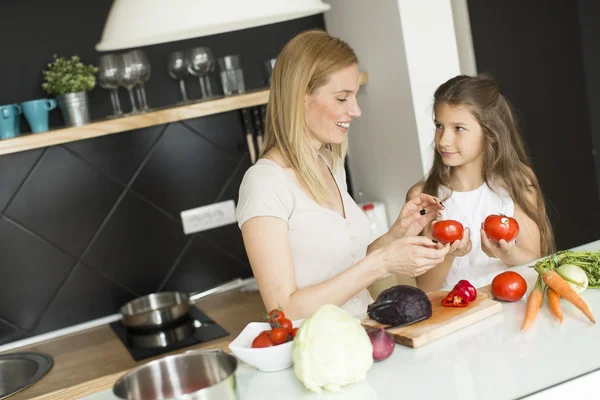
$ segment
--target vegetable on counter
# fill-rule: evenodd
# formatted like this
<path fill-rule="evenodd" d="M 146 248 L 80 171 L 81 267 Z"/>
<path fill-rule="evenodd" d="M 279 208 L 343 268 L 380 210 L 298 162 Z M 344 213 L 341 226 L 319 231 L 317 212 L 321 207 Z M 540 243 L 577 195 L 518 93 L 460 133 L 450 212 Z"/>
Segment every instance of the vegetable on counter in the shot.
<path fill-rule="evenodd" d="M 430 318 L 432 314 L 432 307 L 430 299 L 421 289 L 407 285 L 396 285 L 381 292 L 375 301 L 368 306 L 367 311 L 369 318 L 382 324 L 397 326 L 398 325 L 406 325 L 418 321 Z"/>
<path fill-rule="evenodd" d="M 295 337 L 292 350 L 293 368 L 295 374 L 306 388 L 317 393 L 321 393 L 323 388 L 330 391 L 339 391 L 346 385 L 363 381 L 373 364 L 373 346 L 367 333 L 358 320 L 339 307 L 329 304 L 321 307 L 311 316 L 303 321 Z"/>
<path fill-rule="evenodd" d="M 452 220 L 442 220 L 435 222 L 432 226 L 432 237 L 439 242 L 443 244 L 449 243 L 453 243 L 458 240 L 462 239 L 464 232 L 464 228 L 462 224 L 458 221 Z"/>
<path fill-rule="evenodd" d="M 556 269 L 556 272 L 567 281 L 567 282 L 578 294 L 584 292 L 587 288 L 589 284 L 589 280 L 587 275 L 585 271 L 579 267 L 575 265 L 571 264 L 564 264 Z"/>
<path fill-rule="evenodd" d="M 565 264 L 575 265 L 583 270 L 586 274 L 588 278 L 588 288 L 600 288 L 600 251 L 577 251 L 568 250 L 564 251 L 561 251 L 551 256 L 538 261 L 535 265 L 548 269 L 556 269 Z M 558 271 L 562 275 L 560 271 Z"/>
<path fill-rule="evenodd" d="M 291 321 L 285 317 L 283 310 L 279 308 L 275 310 L 270 311 L 267 317 L 269 323 L 271 327 L 271 330 L 266 330 L 260 333 L 253 341 L 251 347 L 254 348 L 259 348 L 270 347 L 288 342 L 293 340 L 296 334 L 297 328 L 293 328 Z"/>
<path fill-rule="evenodd" d="M 519 224 L 514 218 L 501 214 L 492 214 L 485 218 L 483 225 L 484 232 L 489 239 L 494 242 L 498 242 L 502 239 L 509 242 L 515 239 L 519 232 Z"/>
<path fill-rule="evenodd" d="M 477 297 L 477 291 L 475 287 L 470 284 L 467 280 L 460 280 L 449 293 L 442 301 L 442 305 L 446 307 L 466 307 L 470 302 L 474 301 Z"/>
<path fill-rule="evenodd" d="M 523 277 L 518 273 L 514 271 L 505 271 L 495 276 L 491 283 L 492 294 L 500 300 L 512 302 L 520 300 L 524 296 L 527 291 L 527 283 Z"/>
<path fill-rule="evenodd" d="M 560 305 L 560 297 L 553 289 L 548 287 L 546 292 L 548 300 L 549 307 L 553 315 L 562 323 L 563 321 L 563 314 Z"/>
<path fill-rule="evenodd" d="M 585 314 L 591 322 L 596 323 L 595 319 L 591 311 L 586 303 L 564 279 L 555 271 L 550 269 L 546 269 L 540 265 L 536 264 L 535 268 L 546 285 L 551 288 L 561 297 L 570 302 Z"/>
<path fill-rule="evenodd" d="M 538 276 L 535 287 L 529 295 L 526 311 L 525 318 L 521 330 L 523 332 L 530 328 L 535 320 L 537 316 L 538 311 L 541 306 L 543 298 L 542 287 L 542 279 Z"/>
<path fill-rule="evenodd" d="M 389 357 L 393 352 L 395 346 L 395 342 L 391 334 L 386 331 L 383 327 L 379 327 L 379 328 L 366 331 L 371 341 L 373 348 L 373 359 L 376 361 L 380 361 L 385 359 Z"/>

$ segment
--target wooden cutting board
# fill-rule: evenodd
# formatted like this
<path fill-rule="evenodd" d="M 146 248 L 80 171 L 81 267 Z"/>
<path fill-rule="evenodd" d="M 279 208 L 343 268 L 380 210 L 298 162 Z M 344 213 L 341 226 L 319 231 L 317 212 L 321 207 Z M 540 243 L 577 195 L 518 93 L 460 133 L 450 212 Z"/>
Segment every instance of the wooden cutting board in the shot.
<path fill-rule="evenodd" d="M 394 338 L 397 343 L 408 347 L 417 348 L 446 335 L 498 313 L 502 310 L 502 305 L 499 301 L 492 300 L 492 296 L 490 286 L 486 286 L 479 289 L 477 299 L 466 307 L 460 308 L 444 307 L 440 302 L 450 291 L 437 291 L 429 293 L 428 296 L 432 303 L 432 316 L 428 319 L 411 325 L 387 330 Z M 362 321 L 363 326 L 369 328 L 386 327 L 387 325 L 380 324 L 375 321 L 368 319 Z"/>

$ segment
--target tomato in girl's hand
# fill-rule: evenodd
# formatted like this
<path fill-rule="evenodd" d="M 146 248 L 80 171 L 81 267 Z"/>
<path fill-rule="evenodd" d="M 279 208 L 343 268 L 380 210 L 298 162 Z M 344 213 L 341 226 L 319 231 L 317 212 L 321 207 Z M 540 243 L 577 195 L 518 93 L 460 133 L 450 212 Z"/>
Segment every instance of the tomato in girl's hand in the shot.
<path fill-rule="evenodd" d="M 514 218 L 499 214 L 488 215 L 484 222 L 483 228 L 486 235 L 491 241 L 498 242 L 503 238 L 507 243 L 515 239 L 519 232 L 519 227 L 518 223 Z"/>
<path fill-rule="evenodd" d="M 492 281 L 491 287 L 492 289 L 492 294 L 497 298 L 501 300 L 513 302 L 521 299 L 527 291 L 527 283 L 521 275 L 513 271 L 505 271 L 496 276 Z"/>
<path fill-rule="evenodd" d="M 464 227 L 459 221 L 451 220 L 440 220 L 442 221 L 435 222 L 432 226 L 432 235 L 434 239 L 443 244 L 452 243 L 458 240 L 462 239 L 464 231 Z"/>
<path fill-rule="evenodd" d="M 271 347 L 275 345 L 269 333 L 271 331 L 263 331 L 253 340 L 251 348 L 258 348 Z"/>

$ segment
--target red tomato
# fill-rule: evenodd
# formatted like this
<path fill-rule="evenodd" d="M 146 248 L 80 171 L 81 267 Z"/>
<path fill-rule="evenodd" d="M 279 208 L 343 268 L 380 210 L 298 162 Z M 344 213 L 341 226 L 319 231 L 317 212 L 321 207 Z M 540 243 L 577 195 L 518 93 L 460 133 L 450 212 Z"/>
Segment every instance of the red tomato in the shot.
<path fill-rule="evenodd" d="M 296 328 L 293 328 L 291 334 L 292 338 L 296 338 L 295 337 L 299 328 L 298 327 L 294 327 Z"/>
<path fill-rule="evenodd" d="M 271 327 L 277 327 L 277 325 L 281 320 L 285 318 L 285 314 L 284 313 L 281 309 L 275 309 L 271 311 L 270 311 L 268 315 L 268 320 Z"/>
<path fill-rule="evenodd" d="M 507 243 L 515 239 L 519 232 L 519 226 L 517 222 L 514 218 L 499 214 L 494 214 L 488 216 L 485 220 L 483 226 L 486 235 L 491 241 L 498 242 L 503 238 Z"/>
<path fill-rule="evenodd" d="M 507 271 L 501 273 L 494 278 L 492 282 L 492 294 L 498 299 L 511 302 L 520 300 L 523 297 L 527 290 L 527 284 L 524 278 L 516 272 L 512 271 Z"/>
<path fill-rule="evenodd" d="M 292 329 L 293 328 L 292 323 L 289 319 L 285 318 L 282 318 L 279 323 L 279 327 L 286 329 L 287 333 L 291 333 Z"/>
<path fill-rule="evenodd" d="M 253 340 L 251 348 L 258 348 L 271 347 L 275 345 L 275 344 L 272 340 L 268 332 L 271 332 L 269 331 L 263 331 Z"/>
<path fill-rule="evenodd" d="M 464 228 L 460 222 L 453 220 L 440 220 L 442 221 L 435 222 L 432 226 L 432 235 L 434 239 L 443 244 L 452 243 L 463 238 Z"/>
<path fill-rule="evenodd" d="M 271 333 L 271 338 L 273 342 L 273 343 L 277 345 L 285 342 L 287 338 L 288 333 L 286 329 L 282 328 L 274 328 Z"/>

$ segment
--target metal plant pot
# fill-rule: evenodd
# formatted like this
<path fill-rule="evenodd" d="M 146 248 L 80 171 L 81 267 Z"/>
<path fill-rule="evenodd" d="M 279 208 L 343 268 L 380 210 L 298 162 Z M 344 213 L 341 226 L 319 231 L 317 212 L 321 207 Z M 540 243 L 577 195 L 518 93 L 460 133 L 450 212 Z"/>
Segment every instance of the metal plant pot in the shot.
<path fill-rule="evenodd" d="M 56 96 L 57 102 L 64 118 L 65 124 L 68 126 L 81 126 L 86 124 L 90 121 L 88 97 L 86 91 L 82 91 L 80 92 L 69 93 L 58 95 Z"/>

